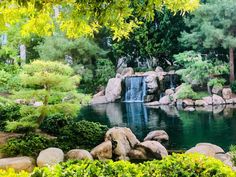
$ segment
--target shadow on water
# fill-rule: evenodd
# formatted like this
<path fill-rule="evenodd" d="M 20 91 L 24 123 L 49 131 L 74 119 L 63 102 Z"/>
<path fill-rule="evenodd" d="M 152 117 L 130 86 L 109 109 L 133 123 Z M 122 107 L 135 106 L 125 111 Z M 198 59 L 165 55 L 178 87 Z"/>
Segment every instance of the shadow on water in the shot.
<path fill-rule="evenodd" d="M 229 106 L 217 112 L 214 108 L 199 111 L 187 112 L 189 111 L 178 110 L 174 107 L 165 106 L 152 108 L 147 107 L 142 103 L 111 103 L 109 104 L 104 104 L 92 106 L 88 106 L 81 109 L 78 119 L 79 120 L 85 119 L 86 120 L 97 122 L 108 125 L 110 127 L 118 126 L 130 128 L 141 142 L 145 136 L 152 130 L 159 130 L 161 129 L 166 131 L 170 137 L 170 140 L 167 146 L 168 149 L 179 150 L 187 149 L 194 146 L 196 144 L 202 142 L 209 142 L 220 146 L 226 150 L 232 144 L 236 144 L 236 106 Z"/>

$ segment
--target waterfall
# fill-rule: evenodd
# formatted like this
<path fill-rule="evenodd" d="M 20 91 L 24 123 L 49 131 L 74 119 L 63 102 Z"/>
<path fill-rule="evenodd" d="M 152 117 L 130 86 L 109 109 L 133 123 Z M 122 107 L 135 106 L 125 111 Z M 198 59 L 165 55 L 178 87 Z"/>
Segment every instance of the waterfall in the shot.
<path fill-rule="evenodd" d="M 145 77 L 139 76 L 135 76 L 133 77 L 126 77 L 125 80 L 125 102 L 144 102 L 144 99 L 146 95 L 147 90 L 146 86 Z"/>

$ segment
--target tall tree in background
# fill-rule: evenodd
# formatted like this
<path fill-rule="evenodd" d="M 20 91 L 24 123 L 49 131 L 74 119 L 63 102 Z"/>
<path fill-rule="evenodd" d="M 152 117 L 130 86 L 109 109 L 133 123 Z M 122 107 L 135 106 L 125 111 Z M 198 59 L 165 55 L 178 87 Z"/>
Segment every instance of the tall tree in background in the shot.
<path fill-rule="evenodd" d="M 150 22 L 145 22 L 139 28 L 135 29 L 128 39 L 123 39 L 117 42 L 114 42 L 113 47 L 113 51 L 116 58 L 120 57 L 124 57 L 129 59 L 128 63 L 134 63 L 134 61 L 138 59 L 142 61 L 143 60 L 147 60 L 151 67 L 155 67 L 155 65 L 160 65 L 166 68 L 172 61 L 173 55 L 182 52 L 183 49 L 178 44 L 178 37 L 180 37 L 181 32 L 186 28 L 184 23 L 183 16 L 179 14 L 174 14 L 166 9 L 161 12 L 157 12 L 154 21 Z"/>
<path fill-rule="evenodd" d="M 207 48 L 215 48 L 222 47 L 229 50 L 230 75 L 230 82 L 235 81 L 234 60 L 234 52 L 236 45 L 236 4 L 235 0 L 209 0 L 207 3 L 202 5 L 194 12 L 192 17 L 186 19 L 186 24 L 191 28 L 190 32 L 183 32 L 180 41 L 186 46 L 190 46 L 194 49 L 196 49 L 200 46 Z"/>

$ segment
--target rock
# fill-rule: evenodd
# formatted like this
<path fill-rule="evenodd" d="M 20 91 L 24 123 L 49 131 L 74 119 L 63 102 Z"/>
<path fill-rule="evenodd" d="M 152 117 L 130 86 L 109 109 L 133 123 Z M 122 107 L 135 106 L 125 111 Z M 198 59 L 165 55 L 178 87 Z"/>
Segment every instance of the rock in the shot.
<path fill-rule="evenodd" d="M 152 131 L 148 133 L 148 134 L 144 139 L 144 141 L 152 140 L 157 141 L 161 143 L 162 142 L 168 141 L 169 139 L 169 137 L 167 133 L 163 130 L 155 130 L 157 131 Z"/>
<path fill-rule="evenodd" d="M 168 89 L 165 91 L 165 95 L 170 95 L 174 94 L 174 91 L 172 89 Z"/>
<path fill-rule="evenodd" d="M 157 66 L 155 70 L 156 73 L 163 72 L 164 72 L 163 68 L 159 66 Z"/>
<path fill-rule="evenodd" d="M 88 159 L 93 160 L 93 158 L 91 154 L 87 151 L 82 149 L 72 149 L 74 150 L 69 150 L 71 151 L 67 152 L 66 157 L 66 159 L 81 160 L 83 160 Z"/>
<path fill-rule="evenodd" d="M 216 154 L 225 153 L 223 149 L 220 147 L 216 145 L 208 143 L 200 143 L 198 144 L 194 147 L 185 152 L 188 153 L 198 153 L 208 156 L 215 157 Z"/>
<path fill-rule="evenodd" d="M 116 78 L 122 78 L 122 75 L 119 73 L 117 73 L 115 77 Z"/>
<path fill-rule="evenodd" d="M 147 85 L 147 90 L 148 94 L 152 94 L 156 92 L 158 88 L 157 80 L 157 76 L 155 75 L 148 75 L 145 79 L 145 81 Z"/>
<path fill-rule="evenodd" d="M 213 114 L 218 114 L 222 112 L 223 112 L 224 108 L 225 110 L 225 105 L 214 105 L 212 108 Z"/>
<path fill-rule="evenodd" d="M 183 105 L 186 106 L 193 106 L 194 104 L 193 100 L 191 99 L 183 99 L 182 102 Z"/>
<path fill-rule="evenodd" d="M 26 171 L 30 172 L 33 171 L 34 167 L 35 167 L 35 163 L 34 159 L 33 159 L 29 157 L 23 156 L 24 157 L 20 157 L 6 158 L 0 159 L 0 169 L 4 169 L 5 170 L 9 168 L 13 168 L 14 170 L 18 172 L 23 170 Z"/>
<path fill-rule="evenodd" d="M 131 150 L 128 155 L 129 155 L 130 159 L 134 159 L 136 160 L 140 159 L 145 160 L 157 159 L 161 159 L 166 156 L 168 155 L 168 153 L 164 146 L 159 143 L 160 142 L 154 141 L 146 141 L 141 143 L 140 143 L 135 146 L 134 149 Z"/>
<path fill-rule="evenodd" d="M 221 95 L 222 91 L 222 87 L 216 86 L 215 85 L 212 89 L 212 93 L 214 94 Z"/>
<path fill-rule="evenodd" d="M 62 150 L 58 148 L 48 148 L 44 150 L 40 152 L 40 153 L 37 159 L 37 166 L 39 167 L 55 165 L 56 164 L 64 161 L 64 154 Z"/>
<path fill-rule="evenodd" d="M 109 102 L 113 102 L 121 97 L 122 86 L 121 85 L 122 79 L 118 78 L 113 78 L 109 79 L 105 92 L 105 96 L 107 101 Z"/>
<path fill-rule="evenodd" d="M 108 103 L 108 102 L 106 98 L 106 96 L 97 96 L 99 97 L 95 97 L 91 100 L 91 104 L 93 105 L 100 104 L 104 104 Z"/>
<path fill-rule="evenodd" d="M 215 94 L 213 94 L 212 99 L 213 106 L 214 105 L 218 105 L 225 104 L 225 102 L 223 98 Z"/>
<path fill-rule="evenodd" d="M 124 68 L 121 73 L 121 75 L 123 78 L 134 75 L 134 71 L 133 68 L 129 67 L 128 68 Z"/>
<path fill-rule="evenodd" d="M 105 96 L 105 90 L 102 90 L 100 91 L 94 95 L 93 94 L 93 98 L 104 96 Z"/>
<path fill-rule="evenodd" d="M 155 97 L 155 95 L 147 95 L 144 97 L 144 101 L 145 103 L 153 101 Z"/>
<path fill-rule="evenodd" d="M 225 102 L 227 104 L 234 104 L 234 99 L 230 98 L 232 99 L 226 99 Z"/>
<path fill-rule="evenodd" d="M 225 100 L 231 99 L 232 97 L 232 90 L 229 88 L 224 88 L 222 91 L 222 95 Z"/>
<path fill-rule="evenodd" d="M 129 128 L 123 127 L 113 127 L 107 131 L 105 137 L 105 141 L 111 141 L 113 146 L 113 154 L 120 160 L 127 160 L 127 155 L 130 150 L 137 144 L 139 143 L 139 141 Z"/>
<path fill-rule="evenodd" d="M 159 80 L 159 81 L 163 81 L 165 76 L 167 73 L 165 72 L 159 72 L 158 71 L 157 76 Z"/>
<path fill-rule="evenodd" d="M 213 104 L 213 100 L 211 96 L 206 96 L 208 97 L 203 97 L 203 101 L 208 105 L 212 105 Z"/>
<path fill-rule="evenodd" d="M 22 134 L 14 133 L 10 133 L 0 132 L 0 145 L 4 145 L 7 141 L 8 139 L 12 138 L 16 138 L 22 136 Z"/>
<path fill-rule="evenodd" d="M 103 160 L 112 159 L 112 145 L 111 141 L 107 141 L 105 142 L 104 142 L 92 149 L 90 153 L 91 153 L 92 157 L 95 159 Z"/>
<path fill-rule="evenodd" d="M 43 106 L 43 102 L 35 102 L 33 105 L 33 107 L 38 107 Z"/>
<path fill-rule="evenodd" d="M 143 76 L 147 76 L 152 75 L 157 77 L 158 75 L 158 73 L 154 71 L 148 71 L 144 73 L 143 72 Z"/>
<path fill-rule="evenodd" d="M 159 101 L 161 105 L 167 105 L 171 103 L 170 96 L 168 95 L 163 97 L 162 97 Z"/>
<path fill-rule="evenodd" d="M 175 75 L 176 74 L 174 70 L 169 71 L 167 74 L 170 75 Z"/>
<path fill-rule="evenodd" d="M 160 105 L 159 101 L 155 101 L 153 102 L 145 103 L 145 106 L 159 106 Z"/>
<path fill-rule="evenodd" d="M 208 104 L 203 100 L 196 100 L 195 102 L 195 106 L 206 106 Z"/>
<path fill-rule="evenodd" d="M 185 106 L 184 111 L 187 111 L 192 112 L 196 110 L 192 107 L 188 107 L 190 106 L 186 107 Z"/>

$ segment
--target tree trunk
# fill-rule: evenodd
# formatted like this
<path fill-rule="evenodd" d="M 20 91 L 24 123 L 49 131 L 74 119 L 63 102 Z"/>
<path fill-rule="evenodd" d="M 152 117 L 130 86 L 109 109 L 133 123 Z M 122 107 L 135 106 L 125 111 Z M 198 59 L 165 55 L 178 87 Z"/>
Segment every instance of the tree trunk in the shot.
<path fill-rule="evenodd" d="M 230 65 L 230 83 L 231 83 L 235 80 L 234 67 L 234 48 L 230 48 L 229 51 Z"/>

